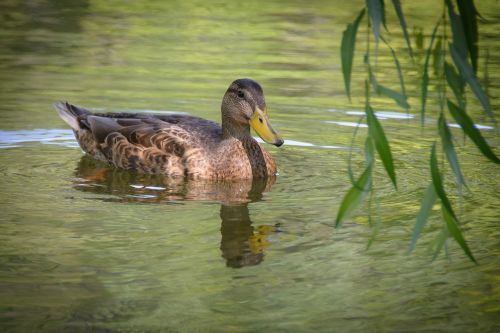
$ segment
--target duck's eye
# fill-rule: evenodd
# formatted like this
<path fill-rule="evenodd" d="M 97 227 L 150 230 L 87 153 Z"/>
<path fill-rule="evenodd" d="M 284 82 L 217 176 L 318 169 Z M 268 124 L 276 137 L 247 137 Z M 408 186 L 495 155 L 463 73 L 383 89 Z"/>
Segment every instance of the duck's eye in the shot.
<path fill-rule="evenodd" d="M 238 90 L 237 94 L 239 98 L 244 98 L 244 92 L 242 90 Z"/>

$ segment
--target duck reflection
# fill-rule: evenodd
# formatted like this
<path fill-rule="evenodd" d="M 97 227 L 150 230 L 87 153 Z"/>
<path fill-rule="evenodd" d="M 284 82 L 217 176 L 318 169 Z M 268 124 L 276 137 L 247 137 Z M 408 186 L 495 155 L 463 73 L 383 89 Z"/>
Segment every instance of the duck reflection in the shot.
<path fill-rule="evenodd" d="M 83 156 L 80 161 L 75 172 L 74 187 L 82 191 L 100 194 L 113 194 L 115 198 L 105 200 L 124 202 L 138 202 L 161 203 L 177 201 L 216 201 L 221 203 L 220 213 L 221 223 L 221 242 L 220 249 L 228 267 L 240 268 L 245 266 L 258 265 L 264 258 L 265 249 L 269 246 L 269 238 L 274 234 L 279 232 L 279 225 L 263 225 L 256 228 L 252 225 L 248 207 L 249 203 L 262 200 L 263 193 L 271 190 L 276 178 L 251 181 L 252 180 L 225 182 L 193 181 L 167 178 L 161 176 L 140 174 L 110 167 L 87 156 Z"/>

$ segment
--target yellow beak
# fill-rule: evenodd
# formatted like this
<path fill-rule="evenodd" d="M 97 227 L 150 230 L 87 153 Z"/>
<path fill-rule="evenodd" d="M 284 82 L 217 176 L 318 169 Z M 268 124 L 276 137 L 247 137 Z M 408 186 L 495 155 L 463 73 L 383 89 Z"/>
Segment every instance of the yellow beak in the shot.
<path fill-rule="evenodd" d="M 275 131 L 272 127 L 270 123 L 268 118 L 266 108 L 264 111 L 257 107 L 253 115 L 250 120 L 250 125 L 261 138 L 266 142 L 277 146 L 281 146 L 284 142 L 281 138 Z"/>

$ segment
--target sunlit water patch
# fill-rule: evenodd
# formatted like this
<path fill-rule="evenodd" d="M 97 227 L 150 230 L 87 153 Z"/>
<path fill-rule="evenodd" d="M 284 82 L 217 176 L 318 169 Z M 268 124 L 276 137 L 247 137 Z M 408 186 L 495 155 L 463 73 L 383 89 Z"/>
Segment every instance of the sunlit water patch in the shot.
<path fill-rule="evenodd" d="M 75 148 L 79 147 L 71 130 L 63 129 L 36 129 L 32 130 L 8 131 L 0 131 L 0 148 L 12 148 L 17 147 L 23 144 L 32 143 L 38 143 L 56 145 Z"/>

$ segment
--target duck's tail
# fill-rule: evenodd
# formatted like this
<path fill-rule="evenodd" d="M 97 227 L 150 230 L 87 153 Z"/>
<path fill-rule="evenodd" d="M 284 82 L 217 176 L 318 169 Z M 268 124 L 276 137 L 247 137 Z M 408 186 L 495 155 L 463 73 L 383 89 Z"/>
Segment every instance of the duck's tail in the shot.
<path fill-rule="evenodd" d="M 78 107 L 67 102 L 58 102 L 54 104 L 54 105 L 59 115 L 73 130 L 77 131 L 81 129 L 83 125 L 81 121 L 85 119 L 91 113 L 85 109 Z"/>

